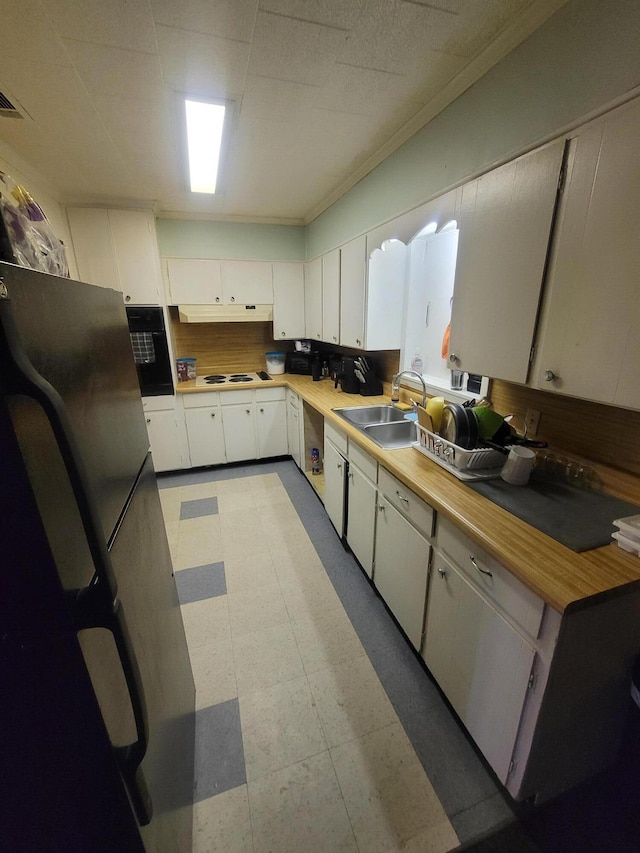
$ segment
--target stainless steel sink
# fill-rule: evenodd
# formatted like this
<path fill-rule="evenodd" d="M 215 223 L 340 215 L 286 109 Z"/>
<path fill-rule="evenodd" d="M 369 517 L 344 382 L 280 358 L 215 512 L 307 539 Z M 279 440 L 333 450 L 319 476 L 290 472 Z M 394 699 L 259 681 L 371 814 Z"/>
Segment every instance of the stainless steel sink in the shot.
<path fill-rule="evenodd" d="M 347 421 L 354 425 L 359 427 L 370 424 L 380 424 L 400 421 L 404 421 L 404 413 L 400 411 L 392 406 L 378 405 L 350 407 L 333 410 Z"/>
<path fill-rule="evenodd" d="M 412 442 L 416 440 L 416 431 L 415 422 L 406 420 L 387 423 L 371 424 L 362 427 L 362 431 L 382 448 L 387 449 L 396 449 L 410 446 Z"/>
<path fill-rule="evenodd" d="M 389 405 L 373 405 L 369 406 L 348 407 L 332 410 L 343 418 L 382 448 L 387 450 L 409 447 L 416 438 L 415 422 L 405 419 L 404 413 Z"/>

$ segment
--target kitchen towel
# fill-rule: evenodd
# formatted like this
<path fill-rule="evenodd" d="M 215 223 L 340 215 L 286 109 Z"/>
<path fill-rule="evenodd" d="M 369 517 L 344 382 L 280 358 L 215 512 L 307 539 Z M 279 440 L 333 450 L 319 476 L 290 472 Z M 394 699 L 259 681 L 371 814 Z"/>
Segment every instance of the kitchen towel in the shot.
<path fill-rule="evenodd" d="M 130 333 L 131 342 L 134 356 L 134 360 L 136 364 L 149 364 L 154 363 L 156 358 L 152 333 L 145 331 L 143 332 L 134 332 Z"/>
<path fill-rule="evenodd" d="M 639 513 L 640 508 L 620 499 L 596 490 L 585 490 L 543 477 L 534 472 L 527 486 L 510 485 L 499 478 L 491 480 L 467 483 L 470 487 L 501 507 L 574 551 L 580 552 L 610 544 L 614 519 Z"/>

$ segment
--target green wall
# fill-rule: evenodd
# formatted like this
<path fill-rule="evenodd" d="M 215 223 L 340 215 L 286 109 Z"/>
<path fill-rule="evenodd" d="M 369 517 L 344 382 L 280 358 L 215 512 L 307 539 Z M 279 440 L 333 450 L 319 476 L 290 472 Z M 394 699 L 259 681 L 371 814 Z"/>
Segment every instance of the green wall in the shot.
<path fill-rule="evenodd" d="M 305 260 L 305 228 L 300 226 L 267 225 L 244 223 L 173 219 L 158 219 L 156 223 L 160 254 L 164 256 L 186 257 L 277 260 Z"/>
<path fill-rule="evenodd" d="M 575 121 L 640 84 L 640 2 L 636 0 L 573 0 L 559 10 L 552 18 L 358 184 L 307 227 L 307 257 L 314 257 L 377 225 L 419 205 L 465 179 L 526 150 Z"/>

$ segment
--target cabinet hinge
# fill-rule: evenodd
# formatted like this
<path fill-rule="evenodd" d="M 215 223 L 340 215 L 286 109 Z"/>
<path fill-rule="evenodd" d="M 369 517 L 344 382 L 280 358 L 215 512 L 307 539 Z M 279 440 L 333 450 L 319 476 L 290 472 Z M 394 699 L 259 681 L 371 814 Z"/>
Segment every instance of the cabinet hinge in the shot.
<path fill-rule="evenodd" d="M 507 775 L 509 775 L 515 770 L 516 766 L 517 766 L 515 761 L 511 760 L 508 768 Z"/>
<path fill-rule="evenodd" d="M 528 682 L 528 689 L 532 690 L 534 688 L 535 684 L 535 673 L 532 671 L 530 674 Z"/>
<path fill-rule="evenodd" d="M 536 349 L 536 344 L 533 344 L 530 351 L 529 362 L 531 365 L 533 362 L 535 357 Z"/>

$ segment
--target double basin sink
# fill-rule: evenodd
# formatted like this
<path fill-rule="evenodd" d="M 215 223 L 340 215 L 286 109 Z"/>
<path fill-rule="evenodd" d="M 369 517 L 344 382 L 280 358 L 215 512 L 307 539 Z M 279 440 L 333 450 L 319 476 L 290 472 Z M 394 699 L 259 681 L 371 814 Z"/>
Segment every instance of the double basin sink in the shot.
<path fill-rule="evenodd" d="M 360 431 L 382 448 L 389 450 L 409 447 L 416 439 L 416 428 L 414 422 L 405 419 L 404 413 L 390 405 L 370 405 L 332 409 L 334 412 Z"/>

